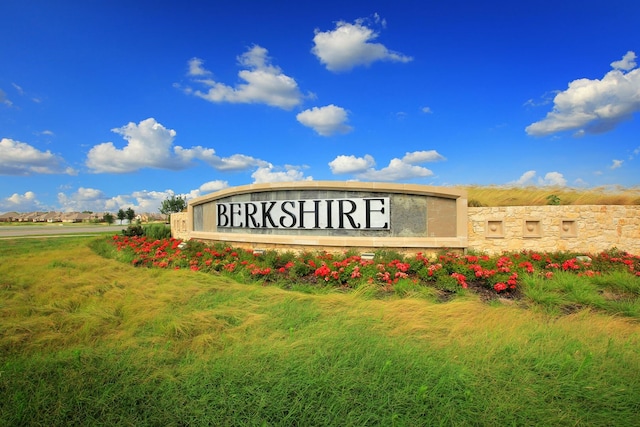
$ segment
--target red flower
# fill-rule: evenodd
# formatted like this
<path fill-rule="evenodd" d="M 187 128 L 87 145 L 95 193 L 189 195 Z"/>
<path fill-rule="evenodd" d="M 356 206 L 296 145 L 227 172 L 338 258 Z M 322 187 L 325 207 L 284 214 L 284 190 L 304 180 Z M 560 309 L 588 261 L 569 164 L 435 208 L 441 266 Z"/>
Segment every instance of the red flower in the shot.
<path fill-rule="evenodd" d="M 454 273 L 451 274 L 451 277 L 455 278 L 460 286 L 465 289 L 468 287 L 467 283 L 466 282 L 466 278 L 463 274 L 454 272 Z"/>
<path fill-rule="evenodd" d="M 314 276 L 327 277 L 331 272 L 331 271 L 323 262 L 323 265 L 317 269 L 316 270 L 314 274 L 316 275 Z"/>
<path fill-rule="evenodd" d="M 507 285 L 505 283 L 499 282 L 494 285 L 494 290 L 497 292 L 501 292 L 507 289 Z"/>

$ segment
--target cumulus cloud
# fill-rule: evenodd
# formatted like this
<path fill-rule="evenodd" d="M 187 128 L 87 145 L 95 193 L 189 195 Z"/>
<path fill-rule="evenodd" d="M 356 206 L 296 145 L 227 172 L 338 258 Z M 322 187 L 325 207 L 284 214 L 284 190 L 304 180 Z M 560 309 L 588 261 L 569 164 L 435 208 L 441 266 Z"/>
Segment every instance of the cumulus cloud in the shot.
<path fill-rule="evenodd" d="M 363 157 L 358 157 L 351 155 L 347 156 L 342 154 L 338 156 L 328 164 L 333 174 L 349 174 L 358 173 L 373 168 L 375 165 L 375 159 L 370 155 L 368 154 Z"/>
<path fill-rule="evenodd" d="M 556 172 L 548 172 L 544 177 L 539 179 L 539 185 L 546 186 L 566 186 L 567 182 L 562 173 Z"/>
<path fill-rule="evenodd" d="M 63 192 L 59 192 L 57 196 L 58 202 L 61 207 L 62 211 L 69 212 L 76 212 L 88 210 L 94 212 L 106 212 L 105 205 L 108 198 L 102 191 L 97 189 L 80 187 L 72 194 L 68 195 Z"/>
<path fill-rule="evenodd" d="M 633 51 L 628 51 L 621 60 L 615 61 L 610 64 L 612 68 L 622 70 L 628 71 L 636 67 L 635 58 L 636 60 L 636 55 Z"/>
<path fill-rule="evenodd" d="M 519 185 L 517 186 L 522 186 L 532 184 L 533 180 L 534 179 L 536 175 L 536 171 L 534 170 L 529 170 L 522 174 L 520 178 L 511 184 Z"/>
<path fill-rule="evenodd" d="M 38 201 L 35 193 L 31 191 L 28 191 L 23 194 L 14 193 L 9 197 L 0 200 L 0 212 L 20 212 L 41 211 L 48 210 Z"/>
<path fill-rule="evenodd" d="M 41 151 L 26 143 L 3 137 L 0 141 L 0 174 L 5 175 L 22 175 L 45 174 L 63 174 L 74 175 L 78 172 L 72 168 L 65 165 L 65 161 L 60 157 L 48 151 Z"/>
<path fill-rule="evenodd" d="M 433 112 L 431 108 L 427 106 L 426 106 L 422 108 L 421 111 L 426 114 L 432 114 Z"/>
<path fill-rule="evenodd" d="M 167 129 L 153 118 L 149 118 L 137 124 L 131 122 L 122 127 L 111 129 L 115 133 L 121 135 L 127 142 L 126 146 L 121 149 L 116 148 L 112 142 L 107 142 L 96 145 L 88 152 L 86 165 L 96 173 L 122 173 L 131 172 L 145 167 L 176 170 L 186 167 L 185 162 L 178 157 L 172 155 L 172 147 L 176 132 L 171 129 Z"/>
<path fill-rule="evenodd" d="M 352 174 L 358 179 L 373 181 L 398 181 L 416 178 L 433 176 L 433 172 L 429 169 L 418 165 L 423 163 L 447 160 L 434 150 L 406 153 L 404 157 L 391 159 L 388 166 L 381 169 L 374 169 L 375 161 L 373 157 L 369 155 L 359 158 L 354 156 L 339 156 L 329 163 L 330 168 L 334 174 Z"/>
<path fill-rule="evenodd" d="M 620 61 L 611 62 L 612 69 L 601 79 L 580 79 L 570 82 L 567 89 L 555 95 L 553 108 L 544 119 L 528 126 L 525 130 L 529 135 L 542 136 L 569 130 L 576 131 L 576 135 L 581 135 L 585 133 L 602 133 L 613 129 L 621 122 L 630 118 L 636 112 L 640 111 L 640 69 L 636 68 L 636 54 L 630 50 Z"/>
<path fill-rule="evenodd" d="M 304 172 L 300 170 L 300 167 L 290 165 L 286 165 L 282 168 L 275 167 L 272 165 L 258 168 L 251 176 L 254 180 L 254 183 L 287 182 L 300 181 L 310 181 L 314 179 L 311 176 L 305 177 Z"/>
<path fill-rule="evenodd" d="M 562 174 L 558 172 L 549 172 L 543 177 L 539 177 L 537 180 L 537 185 L 542 186 L 566 186 L 566 180 Z M 524 173 L 518 180 L 511 183 L 512 184 L 520 186 L 531 185 L 535 185 L 536 183 L 535 179 L 537 174 L 535 170 L 531 170 Z"/>
<path fill-rule="evenodd" d="M 239 65 L 245 68 L 238 73 L 239 79 L 245 83 L 238 83 L 235 87 L 218 82 L 209 76 L 213 74 L 203 67 L 203 59 L 193 58 L 188 62 L 189 68 L 188 76 L 193 77 L 193 82 L 204 86 L 207 90 L 192 89 L 188 87 L 185 92 L 214 103 L 255 103 L 264 104 L 289 110 L 301 103 L 303 98 L 296 81 L 282 72 L 280 68 L 271 64 L 271 59 L 266 48 L 256 45 L 237 58 Z"/>
<path fill-rule="evenodd" d="M 229 187 L 229 185 L 227 181 L 217 180 L 213 180 L 215 181 L 210 181 L 205 183 L 200 186 L 198 190 L 204 194 L 214 192 Z"/>
<path fill-rule="evenodd" d="M 314 107 L 297 114 L 296 119 L 302 124 L 315 130 L 320 136 L 329 136 L 340 133 L 343 134 L 351 131 L 352 127 L 346 124 L 348 117 L 347 111 L 332 104 L 324 107 Z"/>
<path fill-rule="evenodd" d="M 427 151 L 417 151 L 409 153 L 406 153 L 402 160 L 404 162 L 410 164 L 419 164 L 429 162 L 434 162 L 447 160 L 435 150 L 429 150 Z"/>
<path fill-rule="evenodd" d="M 111 129 L 115 133 L 120 135 L 128 143 L 122 148 L 118 148 L 111 142 L 102 143 L 95 146 L 88 152 L 86 164 L 94 173 L 128 173 L 144 168 L 179 170 L 189 167 L 197 160 L 201 161 L 220 171 L 238 171 L 268 165 L 265 161 L 241 154 L 235 154 L 226 158 L 217 156 L 214 149 L 197 146 L 187 148 L 172 145 L 177 134 L 174 129 L 167 129 L 153 118 L 149 118 L 136 124 L 132 122 L 120 128 Z"/>
<path fill-rule="evenodd" d="M 614 170 L 615 169 L 622 167 L 623 161 L 624 160 L 618 160 L 614 159 L 612 162 L 612 164 L 610 167 L 610 169 Z"/>
<path fill-rule="evenodd" d="M 361 18 L 356 20 L 353 24 L 342 21 L 337 22 L 335 30 L 323 32 L 317 29 L 313 38 L 314 46 L 311 51 L 327 69 L 334 72 L 347 71 L 357 66 L 368 66 L 376 61 L 407 62 L 412 61 L 412 57 L 387 49 L 383 44 L 373 42 L 380 34 L 370 27 L 375 26 L 385 27 L 387 23 L 376 14 L 373 20 Z"/>

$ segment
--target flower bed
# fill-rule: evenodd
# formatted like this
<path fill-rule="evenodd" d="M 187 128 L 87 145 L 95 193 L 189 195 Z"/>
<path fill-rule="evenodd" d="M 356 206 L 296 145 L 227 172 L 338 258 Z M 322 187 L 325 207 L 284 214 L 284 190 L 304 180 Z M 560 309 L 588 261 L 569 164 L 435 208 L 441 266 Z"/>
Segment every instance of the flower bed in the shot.
<path fill-rule="evenodd" d="M 121 255 L 135 266 L 178 269 L 189 269 L 202 272 L 217 272 L 231 276 L 240 281 L 259 281 L 263 283 L 299 283 L 356 289 L 365 284 L 374 285 L 382 291 L 402 293 L 407 290 L 425 286 L 448 292 L 456 292 L 470 287 L 484 289 L 499 295 L 512 295 L 516 293 L 521 279 L 524 275 L 532 275 L 545 279 L 552 279 L 557 271 L 571 272 L 581 276 L 594 276 L 616 271 L 625 271 L 640 278 L 640 257 L 614 249 L 599 254 L 586 256 L 567 252 L 539 253 L 531 251 L 509 253 L 494 257 L 473 254 L 463 255 L 444 252 L 436 257 L 428 258 L 419 253 L 414 256 L 406 257 L 394 252 L 377 251 L 371 260 L 350 252 L 339 255 L 323 252 L 297 254 L 289 252 L 243 250 L 220 244 L 209 246 L 197 241 L 184 242 L 178 239 L 151 240 L 145 237 L 131 237 L 115 235 L 110 240 Z"/>

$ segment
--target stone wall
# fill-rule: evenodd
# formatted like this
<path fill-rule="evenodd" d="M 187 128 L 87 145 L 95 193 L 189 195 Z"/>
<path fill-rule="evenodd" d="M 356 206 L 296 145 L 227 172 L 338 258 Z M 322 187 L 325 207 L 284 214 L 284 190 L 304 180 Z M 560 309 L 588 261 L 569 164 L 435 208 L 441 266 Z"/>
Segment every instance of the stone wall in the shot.
<path fill-rule="evenodd" d="M 494 254 L 509 251 L 534 250 L 547 252 L 560 251 L 575 251 L 589 253 L 596 253 L 613 247 L 636 254 L 640 254 L 640 206 L 598 205 L 568 205 L 566 206 L 523 206 L 501 207 L 469 207 L 468 212 L 468 249 Z"/>
<path fill-rule="evenodd" d="M 190 238 L 188 228 L 188 212 L 182 212 L 180 213 L 172 213 L 170 216 L 171 234 L 174 238 L 183 240 L 187 240 Z"/>

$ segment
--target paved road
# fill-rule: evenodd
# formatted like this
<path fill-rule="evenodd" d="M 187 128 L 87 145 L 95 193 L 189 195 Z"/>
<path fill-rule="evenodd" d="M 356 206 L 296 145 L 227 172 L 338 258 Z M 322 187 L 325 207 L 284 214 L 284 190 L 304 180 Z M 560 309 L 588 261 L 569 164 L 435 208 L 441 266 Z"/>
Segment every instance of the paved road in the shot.
<path fill-rule="evenodd" d="M 93 234 L 107 232 L 111 232 L 118 235 L 125 226 L 118 225 L 104 226 L 63 226 L 56 223 L 51 225 L 35 226 L 0 226 L 0 238 L 28 237 L 43 236 L 59 236 L 82 235 Z"/>

